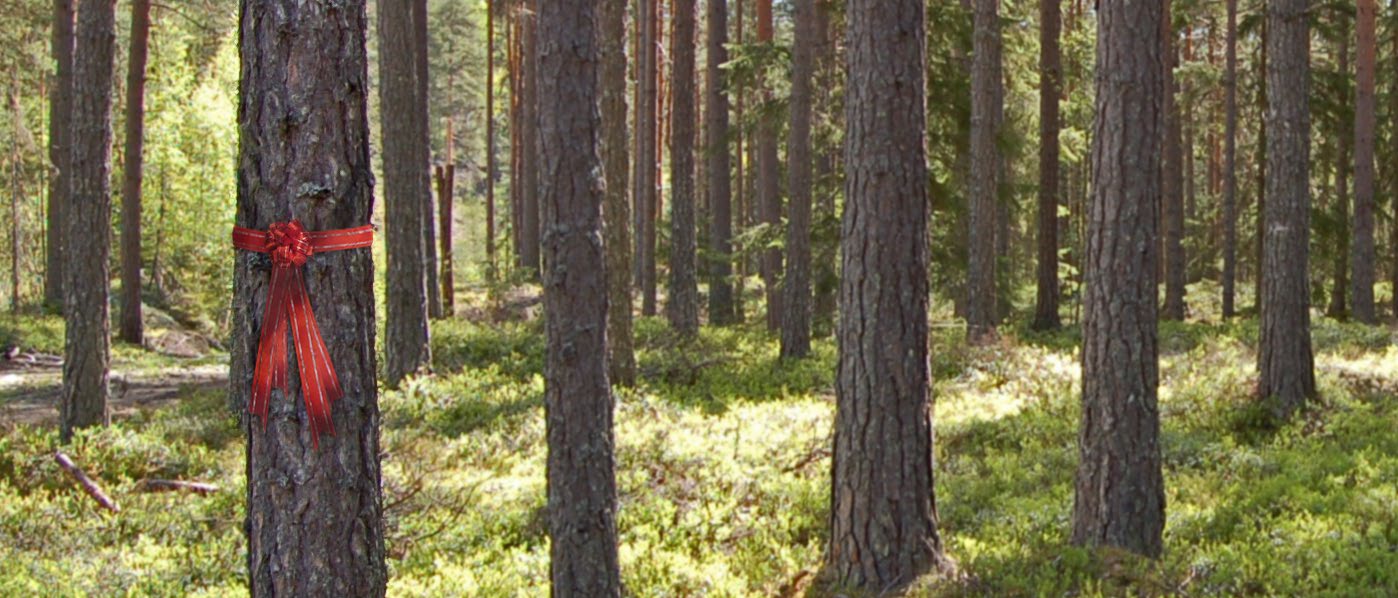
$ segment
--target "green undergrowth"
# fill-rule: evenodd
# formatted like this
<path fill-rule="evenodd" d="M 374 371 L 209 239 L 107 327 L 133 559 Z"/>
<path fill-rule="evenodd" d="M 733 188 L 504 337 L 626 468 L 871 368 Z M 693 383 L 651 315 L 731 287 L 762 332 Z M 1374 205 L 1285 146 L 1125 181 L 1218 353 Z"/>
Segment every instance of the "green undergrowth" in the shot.
<path fill-rule="evenodd" d="M 1158 595 L 1303 595 L 1378 596 L 1398 594 L 1398 352 L 1387 331 L 1319 319 L 1314 330 L 1322 398 L 1285 427 L 1264 426 L 1253 407 L 1255 322 L 1163 324 L 1161 331 L 1162 439 L 1168 506 L 1165 555 L 1157 561 L 1068 547 L 1077 436 L 1078 357 L 1074 327 L 1050 335 L 1009 328 L 1000 343 L 968 349 L 955 326 L 933 326 L 938 507 L 943 541 L 962 570 L 959 578 L 921 580 L 909 593 L 918 596 Z M 820 339 L 810 360 L 782 361 L 775 340 L 756 323 L 677 341 L 658 319 L 641 319 L 637 326 L 639 386 L 617 392 L 616 447 L 623 577 L 630 596 L 749 596 L 818 595 L 828 515 L 834 342 Z M 0 434 L 0 595 L 30 595 L 41 590 L 64 595 L 244 595 L 242 434 L 217 393 L 206 393 L 82 436 L 67 451 L 122 503 L 121 515 L 102 515 L 51 460 L 55 433 L 20 425 Z M 456 321 L 434 323 L 435 375 L 413 379 L 382 396 L 386 525 L 392 596 L 546 596 L 548 543 L 544 515 L 543 330 L 538 322 L 488 325 Z M 147 477 L 198 479 L 224 487 L 212 497 L 136 493 L 136 483 Z"/>

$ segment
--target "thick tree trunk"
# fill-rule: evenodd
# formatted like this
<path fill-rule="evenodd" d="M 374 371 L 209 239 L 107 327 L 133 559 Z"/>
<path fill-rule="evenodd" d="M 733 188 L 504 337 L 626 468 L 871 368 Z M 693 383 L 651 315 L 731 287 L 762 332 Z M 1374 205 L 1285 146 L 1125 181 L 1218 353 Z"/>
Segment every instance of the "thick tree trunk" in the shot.
<path fill-rule="evenodd" d="M 74 66 L 74 0 L 53 0 L 53 26 L 51 49 L 55 63 L 55 86 L 50 99 L 50 134 L 48 150 L 54 173 L 50 180 L 44 287 L 44 302 L 50 309 L 61 309 L 65 301 L 63 289 L 65 259 L 63 253 L 66 247 L 64 235 L 68 218 L 66 209 L 69 203 L 71 174 L 70 159 L 73 127 L 72 118 L 74 88 L 73 72 Z"/>
<path fill-rule="evenodd" d="M 394 387 L 405 377 L 430 365 L 428 324 L 428 307 L 422 221 L 425 195 L 429 184 L 425 163 L 419 162 L 420 129 L 412 110 L 384 110 L 381 120 L 381 136 L 385 202 L 387 277 L 385 368 L 386 383 Z M 378 9 L 380 106 L 418 106 L 413 4 L 418 0 L 386 0 Z"/>
<path fill-rule="evenodd" d="M 756 200 L 761 222 L 772 228 L 780 227 L 782 215 L 782 202 L 780 184 L 780 166 L 778 162 L 778 123 L 768 115 L 758 122 L 756 143 L 757 189 Z M 774 332 L 779 330 L 782 322 L 782 296 L 779 279 L 782 272 L 782 251 L 777 248 L 768 248 L 761 252 L 761 270 L 766 298 L 767 318 L 767 329 Z M 761 44 L 774 43 L 773 0 L 756 0 L 757 28 L 757 42 Z M 772 101 L 771 83 L 764 81 L 761 85 L 764 101 Z"/>
<path fill-rule="evenodd" d="M 630 211 L 628 197 L 629 176 L 627 171 L 629 160 L 626 92 L 627 82 L 625 2 L 603 2 L 600 7 L 601 95 L 603 131 L 603 158 L 607 187 L 604 210 L 608 308 L 607 333 L 608 377 L 613 384 L 628 387 L 635 385 L 636 369 L 633 342 Z"/>
<path fill-rule="evenodd" d="M 1352 309 L 1355 320 L 1372 325 L 1377 322 L 1373 288 L 1376 278 L 1376 251 L 1374 237 L 1375 156 L 1375 136 L 1378 129 L 1375 92 L 1376 84 L 1376 18 L 1377 8 L 1375 0 L 1359 0 L 1356 25 L 1357 45 L 1356 63 L 1357 77 L 1354 131 L 1354 172 L 1355 190 L 1353 218 L 1353 235 L 1349 260 L 1352 271 L 1351 286 Z"/>
<path fill-rule="evenodd" d="M 671 327 L 682 336 L 695 336 L 699 326 L 699 301 L 697 283 L 697 244 L 694 147 L 696 134 L 697 111 L 695 101 L 696 58 L 695 51 L 697 13 L 694 0 L 675 0 L 672 24 L 671 54 L 673 93 L 671 113 L 670 158 L 671 218 L 670 276 L 666 311 Z"/>
<path fill-rule="evenodd" d="M 1089 224 L 1083 338 L 1083 413 L 1079 437 L 1080 460 L 1076 477 L 1072 541 L 1079 545 L 1116 547 L 1152 557 L 1160 556 L 1166 508 L 1159 443 L 1156 262 L 1159 249 L 1157 215 L 1161 192 L 1158 158 L 1163 134 L 1161 112 L 1166 102 L 1163 7 L 1160 3 L 1112 3 L 1098 5 L 1096 111 L 1092 156 L 1094 185 Z"/>
<path fill-rule="evenodd" d="M 954 566 L 943 552 L 935 500 L 931 385 L 928 356 L 928 173 L 926 161 L 926 87 L 925 3 L 920 0 L 850 0 L 848 7 L 846 202 L 843 220 L 841 302 L 832 493 L 831 536 L 826 565 L 833 582 L 882 593 L 906 584 L 929 570 L 950 571 Z"/>
<path fill-rule="evenodd" d="M 122 310 L 120 328 L 120 339 L 139 346 L 143 341 L 141 286 L 141 199 L 143 172 L 144 119 L 145 115 L 144 98 L 149 28 L 150 0 L 132 0 L 131 30 L 127 79 L 125 160 L 122 199 Z"/>
<path fill-rule="evenodd" d="M 541 0 L 539 17 L 540 101 L 541 196 L 544 216 L 545 309 L 547 316 L 546 398 L 548 523 L 550 538 L 552 595 L 559 598 L 621 596 L 616 519 L 618 506 L 614 471 L 613 402 L 607 376 L 605 323 L 608 307 L 602 225 L 603 171 L 597 71 L 601 56 L 598 34 L 598 0 Z"/>
<path fill-rule="evenodd" d="M 707 0 L 706 82 L 705 87 L 706 103 L 705 122 L 707 146 L 705 152 L 708 200 L 711 211 L 710 250 L 713 257 L 709 265 L 709 320 L 712 325 L 728 325 L 737 322 L 731 277 L 733 273 L 732 253 L 733 219 L 731 168 L 729 148 L 729 104 L 727 84 L 722 66 L 728 62 L 727 0 Z"/>
<path fill-rule="evenodd" d="M 439 265 L 436 238 L 436 212 L 431 181 L 432 166 L 429 100 L 429 90 L 427 0 L 412 0 L 413 36 L 413 56 L 417 87 L 412 115 L 416 128 L 414 146 L 417 163 L 425 182 L 420 199 L 422 203 L 422 214 L 421 218 L 424 267 L 429 318 L 439 318 L 443 316 L 439 278 Z"/>
<path fill-rule="evenodd" d="M 111 198 L 110 187 L 112 128 L 112 88 L 115 35 L 115 5 L 109 0 L 81 0 L 76 30 L 73 70 L 74 91 L 71 115 L 70 192 L 66 213 L 63 255 L 68 257 L 64 270 L 65 357 L 63 371 L 64 386 L 61 407 L 61 437 L 66 443 L 76 428 L 108 424 L 108 373 L 110 358 L 109 273 Z"/>
<path fill-rule="evenodd" d="M 783 316 L 780 353 L 783 357 L 800 358 L 809 355 L 811 342 L 811 230 L 813 179 L 813 159 L 811 135 L 813 81 L 816 51 L 823 33 L 816 28 L 816 0 L 797 0 L 795 6 L 795 33 L 791 87 L 788 156 L 789 193 L 786 270 L 783 286 Z"/>
<path fill-rule="evenodd" d="M 386 584 L 375 351 L 374 275 L 371 250 L 360 249 L 317 254 L 304 267 L 305 284 L 345 397 L 333 404 L 335 436 L 320 436 L 320 447 L 313 447 L 297 374 L 291 375 L 288 393 L 274 393 L 268 425 L 246 416 L 248 581 L 252 596 L 383 596 Z M 369 87 L 364 31 L 367 25 L 363 0 L 345 0 L 334 7 L 277 0 L 242 0 L 240 36 L 242 59 L 237 224 L 260 230 L 277 221 L 300 219 L 310 231 L 364 226 L 371 220 L 373 199 L 366 91 Z M 258 339 L 267 299 L 268 272 L 265 256 L 243 254 L 236 261 L 230 402 L 244 406 L 249 398 Z M 380 4 L 381 33 L 397 32 L 397 46 L 384 48 L 407 62 L 390 70 L 393 82 L 411 74 L 406 2 Z M 385 85 L 411 94 L 411 80 L 405 85 Z M 294 115 L 298 126 L 286 127 L 288 115 Z"/>
<path fill-rule="evenodd" d="M 1227 0 L 1227 35 L 1226 68 L 1224 77 L 1225 93 L 1225 143 L 1223 205 L 1224 235 L 1222 285 L 1222 317 L 1226 319 L 1235 316 L 1235 291 L 1237 272 L 1237 125 L 1238 116 L 1237 95 L 1237 0 Z"/>
<path fill-rule="evenodd" d="M 520 15 L 522 26 L 521 59 L 521 172 L 522 176 L 521 197 L 522 211 L 519 234 L 521 238 L 522 267 L 536 276 L 541 271 L 540 254 L 540 220 L 539 187 L 540 183 L 538 125 L 539 83 L 537 37 L 537 12 L 539 0 L 523 0 L 524 11 Z"/>
<path fill-rule="evenodd" d="M 1183 242 L 1185 231 L 1185 209 L 1182 185 L 1181 114 L 1177 101 L 1178 86 L 1173 75 L 1176 61 L 1175 35 L 1169 17 L 1161 20 L 1163 49 L 1162 55 L 1165 97 L 1162 113 L 1163 121 L 1162 168 L 1160 216 L 1163 229 L 1165 299 L 1162 317 L 1168 320 L 1183 321 L 1186 314 L 1185 294 L 1187 262 Z M 1170 14 L 1170 0 L 1165 0 L 1162 10 L 1166 16 Z"/>
<path fill-rule="evenodd" d="M 1268 4 L 1270 63 L 1267 70 L 1269 98 L 1267 115 L 1269 123 L 1266 221 L 1259 356 L 1259 396 L 1277 418 L 1287 418 L 1316 394 L 1310 331 L 1308 270 L 1310 217 L 1309 176 L 1310 142 L 1308 0 L 1274 0 Z"/>
<path fill-rule="evenodd" d="M 999 77 L 999 29 L 998 0 L 974 0 L 974 46 L 971 79 L 970 215 L 967 314 L 968 340 L 976 344 L 994 339 L 996 332 L 996 264 L 997 210 L 1000 175 L 1000 156 L 997 146 L 999 109 L 996 104 L 1001 95 L 998 89 L 1002 82 Z"/>
<path fill-rule="evenodd" d="M 1061 25 L 1060 0 L 1040 0 L 1040 130 L 1037 241 L 1037 299 L 1033 327 L 1038 330 L 1054 330 L 1061 326 L 1059 314 L 1058 242 L 1059 175 L 1060 165 L 1059 131 L 1060 125 L 1059 107 L 1062 71 L 1059 44 Z"/>

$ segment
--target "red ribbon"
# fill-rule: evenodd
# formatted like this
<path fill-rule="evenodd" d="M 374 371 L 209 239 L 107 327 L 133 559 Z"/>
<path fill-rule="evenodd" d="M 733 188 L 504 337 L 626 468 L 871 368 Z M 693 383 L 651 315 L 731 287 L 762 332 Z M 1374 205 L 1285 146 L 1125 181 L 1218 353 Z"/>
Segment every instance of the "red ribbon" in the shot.
<path fill-rule="evenodd" d="M 260 417 L 266 428 L 271 392 L 274 388 L 288 392 L 288 360 L 286 334 L 290 330 L 295 347 L 302 391 L 309 419 L 313 441 L 317 447 L 319 433 L 334 434 L 330 405 L 344 395 L 314 316 L 304 281 L 302 267 L 314 253 L 370 247 L 373 239 L 373 226 L 329 231 L 307 232 L 298 220 L 271 224 L 266 232 L 235 226 L 232 235 L 233 244 L 238 249 L 269 254 L 273 265 L 267 304 L 260 335 L 249 412 Z"/>

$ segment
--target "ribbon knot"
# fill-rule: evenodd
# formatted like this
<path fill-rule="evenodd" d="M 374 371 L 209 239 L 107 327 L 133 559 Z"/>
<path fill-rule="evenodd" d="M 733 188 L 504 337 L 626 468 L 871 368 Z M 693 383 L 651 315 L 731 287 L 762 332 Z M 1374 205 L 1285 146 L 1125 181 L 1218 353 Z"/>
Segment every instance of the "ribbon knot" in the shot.
<path fill-rule="evenodd" d="M 330 231 L 308 232 L 298 220 L 271 224 L 266 232 L 235 226 L 231 237 L 236 248 L 270 255 L 273 266 L 259 340 L 249 412 L 260 417 L 265 429 L 272 389 L 279 389 L 286 393 L 289 387 L 287 332 L 291 333 L 296 352 L 300 384 L 314 444 L 318 447 L 318 438 L 321 433 L 334 434 L 330 405 L 344 395 L 312 310 L 302 268 L 313 254 L 325 252 L 368 247 L 372 245 L 373 226 Z"/>

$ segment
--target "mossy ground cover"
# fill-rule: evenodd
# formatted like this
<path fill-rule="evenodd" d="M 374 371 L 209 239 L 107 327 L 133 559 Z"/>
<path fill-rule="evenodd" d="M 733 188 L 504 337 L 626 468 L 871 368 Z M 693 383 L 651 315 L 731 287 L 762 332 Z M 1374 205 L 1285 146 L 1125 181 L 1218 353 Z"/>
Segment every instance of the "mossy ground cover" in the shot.
<path fill-rule="evenodd" d="M 1078 372 L 1075 329 L 1047 335 L 1009 329 L 1001 343 L 971 350 L 956 328 L 935 328 L 937 492 L 944 541 L 964 573 L 960 580 L 922 580 L 911 595 L 1301 595 L 1380 596 L 1398 594 L 1398 355 L 1388 331 L 1318 320 L 1314 331 L 1322 399 L 1288 426 L 1270 427 L 1252 406 L 1255 322 L 1163 324 L 1161 409 L 1168 512 L 1165 557 L 1155 562 L 1067 546 L 1076 458 Z M 677 343 L 657 319 L 638 322 L 640 388 L 619 392 L 616 418 L 622 565 L 628 593 L 638 596 L 757 596 L 814 594 L 826 537 L 834 343 L 820 340 L 810 360 L 782 363 L 774 339 L 754 326 L 704 331 L 696 342 Z M 0 595 L 244 595 L 243 452 L 238 417 L 226 410 L 222 393 L 197 390 L 171 406 L 137 414 L 109 428 L 82 433 L 66 450 L 122 503 L 120 515 L 101 514 L 52 461 L 57 435 L 49 429 L 14 424 L 0 431 Z M 382 396 L 386 523 L 393 596 L 547 596 L 547 541 L 544 525 L 543 337 L 538 322 L 486 326 L 457 321 L 435 324 L 436 376 L 416 379 Z M 145 477 L 211 481 L 223 489 L 209 497 L 136 492 Z"/>

